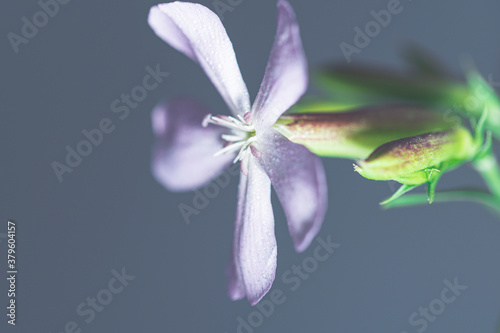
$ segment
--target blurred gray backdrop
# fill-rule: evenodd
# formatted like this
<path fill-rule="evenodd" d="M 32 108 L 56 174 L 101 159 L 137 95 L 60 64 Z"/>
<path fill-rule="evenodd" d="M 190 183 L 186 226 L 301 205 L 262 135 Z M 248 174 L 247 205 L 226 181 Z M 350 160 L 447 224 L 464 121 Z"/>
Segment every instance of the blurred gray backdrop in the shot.
<path fill-rule="evenodd" d="M 7 306 L 6 259 L 7 219 L 17 221 L 17 326 L 7 325 L 6 309 L 2 310 L 0 332 L 394 332 L 494 332 L 500 315 L 500 221 L 476 204 L 435 204 L 423 207 L 382 211 L 377 203 L 392 193 L 387 183 L 364 180 L 353 172 L 352 161 L 325 159 L 330 197 L 328 213 L 319 237 L 341 244 L 327 259 L 314 265 L 314 245 L 301 255 L 294 252 L 279 203 L 273 196 L 278 244 L 278 269 L 273 289 L 281 304 L 273 303 L 269 294 L 260 308 L 250 306 L 246 300 L 231 302 L 225 291 L 225 272 L 230 253 L 236 202 L 237 175 L 186 225 L 178 208 L 181 203 L 191 204 L 196 193 L 170 194 L 153 179 L 150 170 L 150 153 L 153 140 L 149 112 L 160 99 L 191 94 L 218 113 L 227 112 L 226 106 L 199 66 L 161 41 L 147 26 L 147 12 L 156 1 L 62 1 L 47 9 L 52 15 L 37 15 L 45 1 L 3 1 L 0 5 L 1 46 L 0 103 L 1 180 L 0 185 L 0 303 Z M 351 61 L 402 66 L 397 53 L 406 42 L 415 42 L 432 50 L 457 72 L 461 55 L 471 55 L 482 74 L 500 82 L 499 2 L 491 0 L 401 0 L 401 11 Z M 363 27 L 374 18 L 369 12 L 386 9 L 391 0 L 290 0 L 297 15 L 311 68 L 332 60 L 346 61 L 339 47 L 341 42 L 353 43 L 355 26 Z M 276 30 L 276 1 L 220 0 L 232 8 L 224 13 L 223 22 L 233 43 L 241 70 L 251 95 L 256 96 Z M 59 181 L 52 168 L 53 161 L 64 163 L 68 146 L 74 150 L 85 137 L 82 131 L 97 128 L 102 121 L 113 129 L 91 153 Z M 126 115 L 112 112 L 111 103 L 141 84 L 149 66 L 170 74 Z M 480 178 L 466 166 L 442 178 L 440 190 L 459 185 L 482 185 Z M 448 303 L 443 302 L 442 290 L 455 282 L 468 288 L 445 294 Z M 21 37 L 26 20 L 41 25 L 35 29 L 24 28 L 27 38 L 11 43 L 14 34 Z M 310 273 L 293 274 L 293 267 L 305 264 Z M 199 1 L 213 10 L 214 0 Z M 429 307 L 438 315 L 419 313 Z"/>

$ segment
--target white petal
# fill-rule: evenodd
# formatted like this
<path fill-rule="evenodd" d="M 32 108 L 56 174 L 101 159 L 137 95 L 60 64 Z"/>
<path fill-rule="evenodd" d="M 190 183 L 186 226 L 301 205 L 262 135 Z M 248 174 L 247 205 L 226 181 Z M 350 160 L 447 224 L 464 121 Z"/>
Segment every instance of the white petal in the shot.
<path fill-rule="evenodd" d="M 297 102 L 307 89 L 308 81 L 308 73 L 307 62 L 302 45 L 299 28 L 292 7 L 284 0 L 278 1 L 278 14 L 277 31 L 273 47 L 261 86 L 252 109 L 254 116 L 254 125 L 257 130 L 263 131 L 272 126 L 281 115 Z"/>
<path fill-rule="evenodd" d="M 320 158 L 301 145 L 293 143 L 275 130 L 269 129 L 257 142 L 262 155 L 259 161 L 269 176 L 287 217 L 289 230 L 294 242 L 295 247 L 298 252 L 304 251 L 310 244 L 319 231 L 324 219 L 328 203 L 326 178 L 324 169 Z"/>
<path fill-rule="evenodd" d="M 232 45 L 220 20 L 217 15 L 207 8 L 199 4 L 180 2 L 172 2 L 151 7 L 148 20 L 149 24 L 156 34 L 166 42 L 198 63 L 202 67 L 233 113 L 242 115 L 249 111 L 250 107 L 249 96 L 247 89 L 240 72 Z"/>
<path fill-rule="evenodd" d="M 248 162 L 248 180 L 245 197 L 242 208 L 242 223 L 239 238 L 239 246 L 237 255 L 245 287 L 246 295 L 250 303 L 254 305 L 268 292 L 271 287 L 275 277 L 277 262 L 277 248 L 274 230 L 274 219 L 270 196 L 271 186 L 269 178 L 259 165 L 253 156 L 248 156 L 242 163 Z"/>
<path fill-rule="evenodd" d="M 242 275 L 239 259 L 240 237 L 243 220 L 243 214 L 246 197 L 248 181 L 248 177 L 241 172 L 238 193 L 238 200 L 235 223 L 232 251 L 231 258 L 228 270 L 228 291 L 229 295 L 232 300 L 237 300 L 245 297 L 246 291 Z M 246 164 L 246 160 L 241 162 Z"/>
<path fill-rule="evenodd" d="M 235 155 L 230 153 L 214 157 L 216 152 L 223 148 L 221 136 L 224 132 L 221 127 L 210 125 L 206 127 L 202 127 L 202 121 L 208 110 L 197 102 L 189 99 L 177 99 L 172 101 L 159 104 L 153 111 L 152 115 L 153 127 L 157 140 L 153 149 L 152 164 L 152 172 L 158 181 L 171 191 L 189 191 L 205 185 L 230 165 Z"/>

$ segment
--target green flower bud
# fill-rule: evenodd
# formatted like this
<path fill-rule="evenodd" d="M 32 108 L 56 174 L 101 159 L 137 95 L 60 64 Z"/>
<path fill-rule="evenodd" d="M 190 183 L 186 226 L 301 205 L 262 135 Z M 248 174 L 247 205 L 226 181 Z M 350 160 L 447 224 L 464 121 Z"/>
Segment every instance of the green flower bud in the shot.
<path fill-rule="evenodd" d="M 447 121 L 438 114 L 419 107 L 396 105 L 387 105 L 383 106 L 373 106 L 360 108 L 347 112 L 325 113 L 289 114 L 282 116 L 274 127 L 293 142 L 304 145 L 317 155 L 328 157 L 336 157 L 358 159 L 366 158 L 371 152 L 381 145 L 394 140 L 426 133 L 446 130 L 451 128 L 457 124 Z"/>
<path fill-rule="evenodd" d="M 419 185 L 431 182 L 434 177 L 443 172 L 451 169 L 471 159 L 477 150 L 477 146 L 468 130 L 462 127 L 456 127 L 451 130 L 429 133 L 397 140 L 387 143 L 377 148 L 367 159 L 359 161 L 355 168 L 363 177 L 375 180 L 394 180 L 406 185 Z"/>
<path fill-rule="evenodd" d="M 319 108 L 323 105 L 327 105 L 329 100 L 333 100 L 339 109 L 344 105 L 364 105 L 397 100 L 409 103 L 416 103 L 441 110 L 446 115 L 452 112 L 467 118 L 473 116 L 477 121 L 486 107 L 490 111 L 484 126 L 493 133 L 496 137 L 500 139 L 500 99 L 494 90 L 470 63 L 466 67 L 466 83 L 444 73 L 440 73 L 440 67 L 431 63 L 427 60 L 422 61 L 422 57 L 417 56 L 412 65 L 417 68 L 417 72 L 394 72 L 387 68 L 355 65 L 342 65 L 326 68 L 316 74 L 316 82 L 327 93 L 327 97 L 319 97 L 306 99 L 297 105 L 295 109 L 302 111 L 308 108 Z"/>
<path fill-rule="evenodd" d="M 469 95 L 469 90 L 467 86 L 460 82 L 444 77 L 417 75 L 396 72 L 386 68 L 371 67 L 356 65 L 343 65 L 328 68 L 316 74 L 315 79 L 319 86 L 332 95 L 335 100 L 345 103 L 350 103 L 354 101 L 361 103 L 372 103 L 376 101 L 383 102 L 389 100 L 412 101 L 428 105 L 448 107 L 461 101 Z"/>

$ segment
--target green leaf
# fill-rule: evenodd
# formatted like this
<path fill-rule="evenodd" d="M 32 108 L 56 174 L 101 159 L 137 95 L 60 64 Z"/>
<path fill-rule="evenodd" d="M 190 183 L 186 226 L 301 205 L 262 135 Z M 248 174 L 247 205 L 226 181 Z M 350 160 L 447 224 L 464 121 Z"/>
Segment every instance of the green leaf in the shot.
<path fill-rule="evenodd" d="M 430 170 L 428 170 L 429 176 L 429 180 L 427 190 L 428 200 L 429 204 L 433 202 L 435 198 L 435 193 L 437 185 L 438 182 L 441 177 L 442 173 L 440 169 L 434 168 Z"/>
<path fill-rule="evenodd" d="M 347 112 L 355 108 L 360 106 L 360 104 L 346 103 L 342 103 L 319 98 L 309 97 L 302 100 L 297 104 L 290 109 L 287 114 L 292 114 L 299 113 L 303 114 L 312 113 L 328 113 Z"/>
<path fill-rule="evenodd" d="M 490 194 L 479 190 L 452 190 L 454 191 L 437 192 L 435 198 L 434 202 L 473 202 L 481 204 L 488 208 L 498 216 L 500 216 L 500 201 Z M 409 194 L 392 201 L 383 206 L 385 209 L 401 207 L 406 207 L 424 204 L 428 204 L 428 198 L 427 194 Z"/>
<path fill-rule="evenodd" d="M 420 185 L 409 185 L 403 184 L 392 196 L 380 203 L 380 205 L 387 205 L 393 201 L 399 198 L 406 193 L 419 186 Z"/>
<path fill-rule="evenodd" d="M 448 107 L 463 101 L 465 97 L 469 95 L 469 89 L 467 85 L 447 78 L 438 78 L 434 76 L 422 76 L 396 72 L 390 69 L 372 66 L 348 65 L 339 65 L 320 70 L 314 77 L 316 83 L 334 99 L 347 103 L 353 102 L 366 104 L 371 103 L 381 103 L 395 100 L 421 103 L 427 105 Z"/>
<path fill-rule="evenodd" d="M 443 80 L 447 79 L 454 80 L 453 76 L 447 69 L 445 65 L 441 62 L 432 54 L 427 50 L 419 46 L 414 45 L 410 45 L 403 51 L 402 57 L 415 71 L 418 76 L 428 77 Z"/>
<path fill-rule="evenodd" d="M 471 65 L 466 70 L 466 75 L 469 88 L 469 95 L 464 101 L 463 108 L 466 113 L 477 118 L 484 116 L 485 109 L 488 112 L 485 120 L 485 127 L 494 132 L 496 136 L 500 136 L 500 100 L 495 91 L 477 71 Z"/>

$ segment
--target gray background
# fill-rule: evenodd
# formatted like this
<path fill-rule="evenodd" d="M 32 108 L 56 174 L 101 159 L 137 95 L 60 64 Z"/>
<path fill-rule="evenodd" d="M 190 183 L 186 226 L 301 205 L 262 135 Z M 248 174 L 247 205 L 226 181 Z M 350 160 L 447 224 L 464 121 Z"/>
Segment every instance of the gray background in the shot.
<path fill-rule="evenodd" d="M 63 332 L 67 322 L 75 321 L 84 332 L 236 332 L 238 315 L 245 319 L 254 309 L 245 301 L 231 302 L 225 292 L 225 271 L 229 256 L 236 202 L 237 177 L 187 226 L 182 219 L 177 205 L 192 202 L 194 193 L 170 194 L 151 177 L 149 159 L 153 139 L 149 112 L 160 99 L 185 94 L 193 95 L 218 113 L 227 112 L 224 103 L 199 67 L 158 39 L 146 24 L 147 12 L 156 1 L 73 1 L 61 6 L 58 14 L 15 54 L 6 36 L 11 31 L 20 34 L 22 16 L 30 17 L 41 8 L 35 2 L 3 1 L 0 7 L 1 42 L 0 103 L 1 114 L 0 233 L 6 233 L 6 220 L 12 219 L 18 222 L 18 326 L 11 328 L 2 310 L 0 331 L 39 332 Z M 273 288 L 284 291 L 286 299 L 255 332 L 417 332 L 408 322 L 409 315 L 439 296 L 445 279 L 455 278 L 469 287 L 427 328 L 426 332 L 494 332 L 500 312 L 499 221 L 483 208 L 473 204 L 436 204 L 424 207 L 382 211 L 377 203 L 392 192 L 387 183 L 366 181 L 352 171 L 352 161 L 325 159 L 330 195 L 329 209 L 321 234 L 342 246 L 294 291 L 281 278 L 286 271 L 313 253 L 313 247 L 301 255 L 294 252 L 281 208 L 275 199 L 276 234 L 279 246 L 277 278 Z M 404 10 L 353 60 L 400 66 L 397 50 L 406 41 L 415 41 L 435 51 L 452 69 L 459 70 L 459 56 L 471 55 L 484 75 L 492 74 L 499 82 L 499 1 L 403 0 Z M 309 63 L 314 67 L 331 60 L 344 61 L 339 45 L 343 41 L 352 43 L 355 25 L 363 26 L 372 19 L 369 11 L 387 8 L 387 0 L 290 1 L 296 10 Z M 244 1 L 225 15 L 223 22 L 234 45 L 241 70 L 252 97 L 257 93 L 274 36 L 276 21 L 275 1 Z M 111 118 L 116 129 L 59 184 L 50 163 L 64 160 L 66 144 L 74 148 L 83 137 L 80 131 L 94 129 L 102 118 Z M 158 65 L 171 75 L 122 121 L 110 111 L 111 102 L 143 81 L 146 66 Z M 108 286 L 112 269 L 122 269 L 136 278 L 88 324 L 74 311 L 79 304 Z M 440 189 L 456 185 L 482 185 L 480 178 L 466 166 L 444 177 Z M 0 286 L 1 304 L 7 304 L 5 276 L 6 242 L 0 237 L 1 279 Z M 199 1 L 211 8 L 213 1 Z"/>

